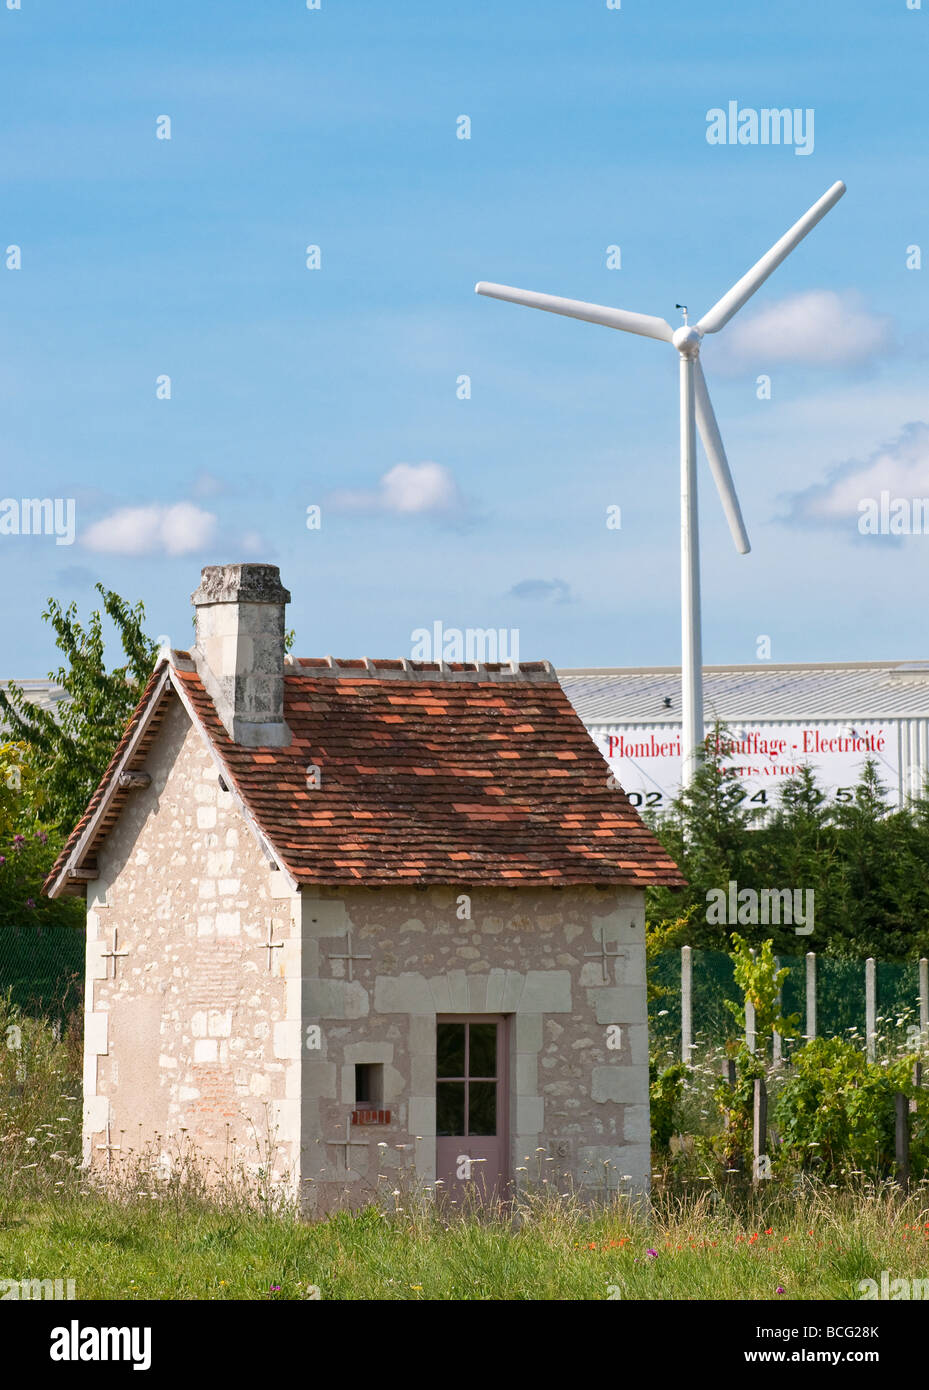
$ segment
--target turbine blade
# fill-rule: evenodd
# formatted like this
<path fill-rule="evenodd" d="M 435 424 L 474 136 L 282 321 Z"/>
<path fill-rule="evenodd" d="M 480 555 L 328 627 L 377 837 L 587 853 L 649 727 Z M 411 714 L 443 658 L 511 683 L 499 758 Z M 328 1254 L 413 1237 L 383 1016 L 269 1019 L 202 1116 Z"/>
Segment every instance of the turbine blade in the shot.
<path fill-rule="evenodd" d="M 747 535 L 727 458 L 710 398 L 701 364 L 698 357 L 695 364 L 695 401 L 697 425 L 736 549 L 743 554 L 750 552 L 750 543 Z"/>
<path fill-rule="evenodd" d="M 490 297 L 575 318 L 616 329 L 670 342 L 673 336 L 673 329 L 664 319 L 600 305 L 539 293 L 487 282 L 479 282 L 475 287 L 476 293 Z"/>
<path fill-rule="evenodd" d="M 799 243 L 839 200 L 847 190 L 845 184 L 838 180 L 771 248 L 703 317 L 696 326 L 703 333 L 718 332 L 746 302 Z"/>

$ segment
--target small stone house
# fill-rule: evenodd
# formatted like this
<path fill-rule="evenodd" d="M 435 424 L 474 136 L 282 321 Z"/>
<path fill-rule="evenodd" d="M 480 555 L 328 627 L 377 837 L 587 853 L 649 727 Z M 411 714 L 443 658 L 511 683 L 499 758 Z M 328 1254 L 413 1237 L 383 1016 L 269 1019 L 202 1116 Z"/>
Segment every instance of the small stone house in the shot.
<path fill-rule="evenodd" d="M 644 890 L 648 884 L 681 885 L 680 872 L 626 800 L 546 661 L 506 666 L 378 660 L 295 659 L 284 652 L 286 590 L 274 565 L 207 566 L 195 595 L 196 643 L 191 652 L 163 652 L 103 780 L 48 877 L 47 893 L 87 895 L 84 1162 L 111 1168 L 131 1153 L 153 1153 L 164 1172 L 184 1142 L 212 1166 L 266 1163 L 309 1212 L 368 1202 L 385 1184 L 441 1182 L 455 1200 L 467 1191 L 502 1194 L 541 1176 L 565 1178 L 586 1194 L 647 1188 L 650 1165 Z"/>

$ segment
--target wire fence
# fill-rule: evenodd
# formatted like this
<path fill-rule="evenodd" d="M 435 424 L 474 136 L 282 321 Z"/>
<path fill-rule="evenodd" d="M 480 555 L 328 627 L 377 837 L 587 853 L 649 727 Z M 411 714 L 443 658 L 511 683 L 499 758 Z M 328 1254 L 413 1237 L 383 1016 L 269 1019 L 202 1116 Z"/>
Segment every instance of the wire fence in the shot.
<path fill-rule="evenodd" d="M 745 1003 L 734 980 L 733 959 L 725 953 L 694 948 L 691 953 L 691 1034 L 694 1045 L 718 1046 L 739 1036 L 738 1024 L 724 1002 Z M 818 954 L 815 959 L 816 1035 L 822 1037 L 844 1036 L 866 1046 L 866 964 L 864 960 L 837 960 Z M 876 1009 L 879 1034 L 887 1040 L 919 1025 L 925 1016 L 925 1000 L 921 1008 L 921 980 L 919 963 L 876 962 Z M 680 1053 L 682 1038 L 682 955 L 679 950 L 662 953 L 649 967 L 649 981 L 663 992 L 649 1008 L 649 1028 L 653 1047 Z M 801 1045 L 805 1039 L 807 1012 L 807 957 L 778 956 L 778 963 L 789 971 L 782 988 L 782 1013 L 799 1015 L 798 1035 L 792 1045 Z"/>
<path fill-rule="evenodd" d="M 83 1006 L 85 940 L 83 931 L 67 926 L 37 926 L 32 924 L 0 927 L 0 997 L 9 994 L 12 1004 L 25 1014 L 64 1021 Z"/>
<path fill-rule="evenodd" d="M 27 924 L 0 928 L 0 997 L 9 993 L 12 1003 L 27 1015 L 64 1019 L 83 1007 L 85 934 L 71 927 Z M 694 949 L 691 954 L 691 1036 L 696 1045 L 718 1046 L 738 1036 L 738 1025 L 724 1002 L 744 1003 L 734 979 L 733 961 L 727 953 Z M 838 960 L 816 956 L 816 1035 L 857 1037 L 864 1046 L 866 1027 L 865 961 Z M 682 1033 L 682 952 L 669 950 L 650 963 L 648 980 L 662 992 L 649 1006 L 649 1024 L 652 1046 L 680 1052 Z M 877 1015 L 880 1028 L 887 1035 L 920 1022 L 920 979 L 918 963 L 876 962 Z M 777 959 L 789 972 L 782 989 L 783 1014 L 800 1016 L 798 1043 L 802 1043 L 806 1017 L 807 958 L 782 956 Z"/>

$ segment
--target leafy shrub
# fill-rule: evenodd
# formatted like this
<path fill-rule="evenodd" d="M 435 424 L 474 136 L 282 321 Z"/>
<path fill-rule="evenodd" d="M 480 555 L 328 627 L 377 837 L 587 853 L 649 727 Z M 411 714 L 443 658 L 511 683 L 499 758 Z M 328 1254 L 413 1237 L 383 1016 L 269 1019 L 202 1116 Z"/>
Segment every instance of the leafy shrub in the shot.
<path fill-rule="evenodd" d="M 789 973 L 787 968 L 778 969 L 773 954 L 773 943 L 771 939 L 763 941 L 759 953 L 754 956 L 747 941 L 737 933 L 731 933 L 735 981 L 743 996 L 742 1004 L 727 1000 L 723 1004 L 735 1019 L 741 1032 L 746 1030 L 746 1002 L 754 1006 L 754 1027 L 757 1051 L 763 1057 L 775 1031 L 785 1038 L 793 1037 L 799 1025 L 799 1015 L 783 1016 L 779 999 L 780 990 Z"/>
<path fill-rule="evenodd" d="M 747 1174 L 752 1172 L 753 1148 L 754 1082 L 767 1076 L 765 1062 L 741 1043 L 734 1053 L 735 1069 L 735 1085 L 730 1085 L 727 1080 L 720 1080 L 713 1092 L 724 1126 L 720 1133 L 714 1137 L 711 1148 L 727 1170 L 740 1169 Z"/>
<path fill-rule="evenodd" d="M 42 894 L 42 883 L 52 866 L 61 843 L 60 837 L 40 829 L 0 839 L 0 929 L 59 925 L 84 928 L 84 903 L 74 898 L 51 899 Z"/>
<path fill-rule="evenodd" d="M 654 1154 L 668 1155 L 671 1137 L 677 1131 L 676 1110 L 681 1098 L 684 1081 L 688 1074 L 688 1068 L 682 1063 L 675 1063 L 660 1071 L 656 1059 L 651 1059 L 649 1069 L 652 1150 Z"/>
<path fill-rule="evenodd" d="M 853 1044 L 838 1038 L 812 1040 L 793 1055 L 790 1075 L 783 1084 L 774 1106 L 774 1121 L 780 1134 L 783 1159 L 787 1164 L 835 1181 L 860 1173 L 877 1178 L 893 1176 L 895 1164 L 895 1095 L 900 1091 L 909 1098 L 919 1095 L 912 1082 L 913 1058 L 904 1057 L 888 1064 L 871 1063 Z M 929 1126 L 926 1113 L 929 1101 L 923 1090 L 922 1112 L 910 1117 L 911 1129 L 910 1159 L 912 1176 L 917 1180 L 929 1171 Z"/>

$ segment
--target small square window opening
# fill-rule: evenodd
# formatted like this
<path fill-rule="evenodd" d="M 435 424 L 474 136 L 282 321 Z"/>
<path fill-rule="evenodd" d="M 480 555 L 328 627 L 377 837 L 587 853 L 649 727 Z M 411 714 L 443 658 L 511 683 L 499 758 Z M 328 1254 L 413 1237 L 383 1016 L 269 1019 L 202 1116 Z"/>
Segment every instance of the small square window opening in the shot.
<path fill-rule="evenodd" d="M 355 1107 L 364 1107 L 377 1108 L 383 1104 L 383 1063 L 360 1063 L 355 1065 Z"/>

